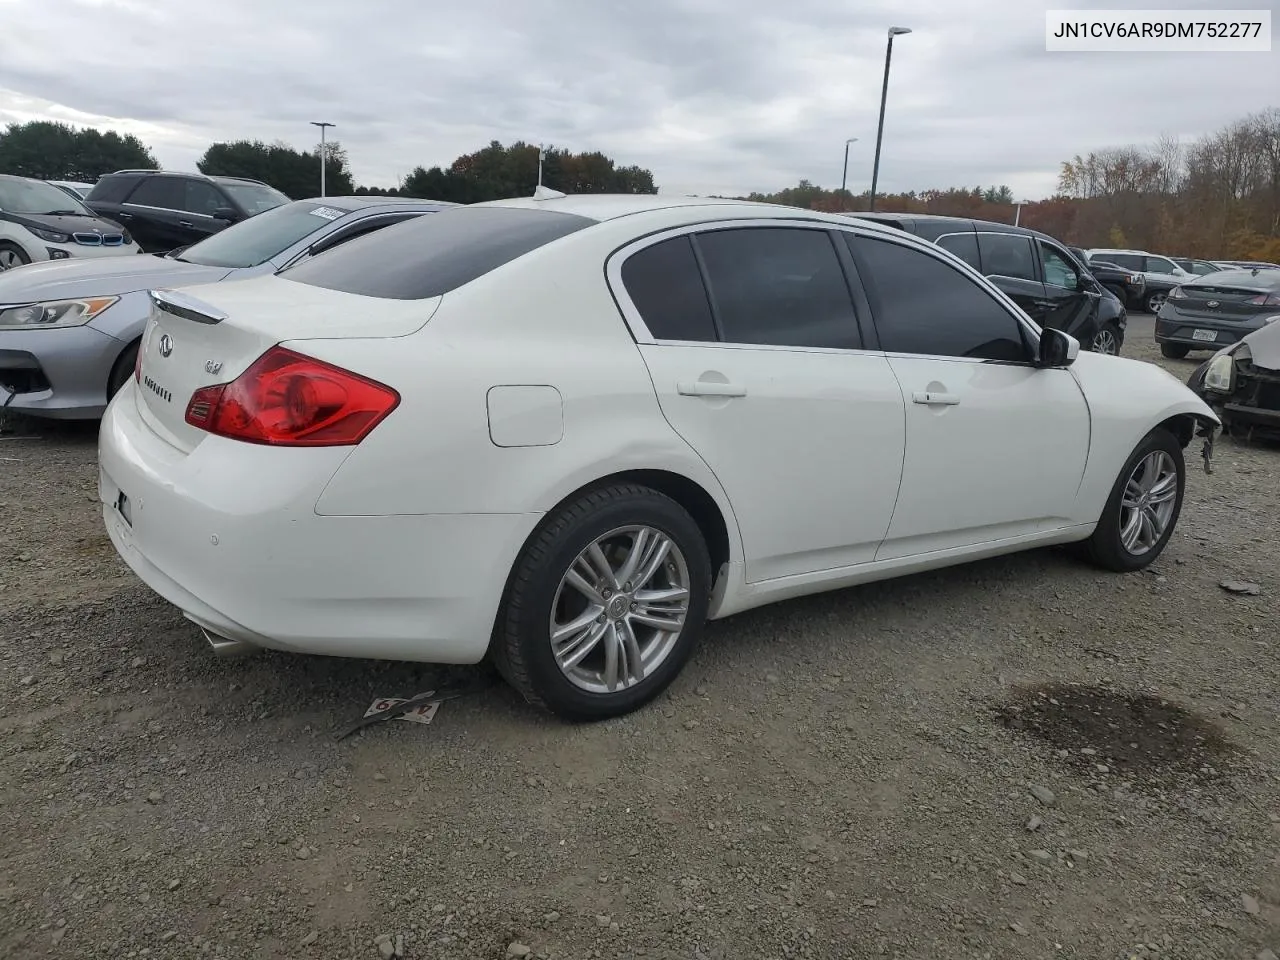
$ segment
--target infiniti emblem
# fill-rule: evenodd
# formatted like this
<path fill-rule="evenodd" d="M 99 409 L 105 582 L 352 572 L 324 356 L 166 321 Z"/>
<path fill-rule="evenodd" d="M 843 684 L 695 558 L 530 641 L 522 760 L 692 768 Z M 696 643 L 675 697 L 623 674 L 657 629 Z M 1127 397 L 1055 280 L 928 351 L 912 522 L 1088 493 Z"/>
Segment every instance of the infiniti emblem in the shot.
<path fill-rule="evenodd" d="M 158 347 L 160 355 L 166 358 L 170 356 L 173 350 L 173 344 L 170 336 L 166 333 L 160 337 Z"/>

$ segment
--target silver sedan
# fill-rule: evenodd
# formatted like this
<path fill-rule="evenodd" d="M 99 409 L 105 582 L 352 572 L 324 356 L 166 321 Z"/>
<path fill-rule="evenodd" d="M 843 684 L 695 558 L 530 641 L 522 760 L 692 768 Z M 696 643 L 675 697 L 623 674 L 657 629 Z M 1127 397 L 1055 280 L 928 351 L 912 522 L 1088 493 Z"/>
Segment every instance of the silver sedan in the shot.
<path fill-rule="evenodd" d="M 97 419 L 103 414 L 108 401 L 133 372 L 140 338 L 150 310 L 149 290 L 244 279 L 277 272 L 359 236 L 402 221 L 452 206 L 446 202 L 379 197 L 329 197 L 296 201 L 251 218 L 187 248 L 161 255 L 34 263 L 0 273 L 0 407 L 38 417 L 62 419 Z"/>

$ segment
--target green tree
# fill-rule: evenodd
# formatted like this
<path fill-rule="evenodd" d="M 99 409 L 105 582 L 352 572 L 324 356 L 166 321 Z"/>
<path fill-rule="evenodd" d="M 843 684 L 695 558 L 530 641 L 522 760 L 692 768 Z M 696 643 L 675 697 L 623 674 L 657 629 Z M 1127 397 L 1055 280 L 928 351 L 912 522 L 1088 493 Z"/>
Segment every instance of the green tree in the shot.
<path fill-rule="evenodd" d="M 23 124 L 9 124 L 0 135 L 0 173 L 43 179 L 67 180 L 93 183 L 104 174 L 117 170 L 135 168 L 155 169 L 158 165 L 150 151 L 136 136 L 91 128 L 76 129 L 68 124 L 44 121 L 34 121 Z"/>
<path fill-rule="evenodd" d="M 281 141 L 269 144 L 258 141 L 241 140 L 211 144 L 197 165 L 199 170 L 207 175 L 243 177 L 262 181 L 274 187 L 294 200 L 319 196 L 320 152 L 318 145 L 314 152 L 300 152 Z M 348 164 L 346 152 L 338 141 L 325 144 L 326 161 L 325 165 L 326 193 L 333 196 L 352 195 L 355 188 Z"/>

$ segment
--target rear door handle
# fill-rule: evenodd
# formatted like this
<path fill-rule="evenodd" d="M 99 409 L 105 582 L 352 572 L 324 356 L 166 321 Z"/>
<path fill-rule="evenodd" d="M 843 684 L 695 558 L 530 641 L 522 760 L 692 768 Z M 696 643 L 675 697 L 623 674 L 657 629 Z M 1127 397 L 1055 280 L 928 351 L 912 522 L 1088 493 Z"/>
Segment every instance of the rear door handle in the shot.
<path fill-rule="evenodd" d="M 914 403 L 928 405 L 958 405 L 960 402 L 960 397 L 956 394 L 921 391 L 913 393 L 912 399 Z"/>
<path fill-rule="evenodd" d="M 192 223 L 189 221 L 181 220 L 178 221 L 178 225 L 183 227 L 190 228 L 192 227 Z"/>
<path fill-rule="evenodd" d="M 682 381 L 677 384 L 677 391 L 680 396 L 720 397 L 741 397 L 746 396 L 746 388 L 738 384 L 698 380 L 700 381 Z"/>

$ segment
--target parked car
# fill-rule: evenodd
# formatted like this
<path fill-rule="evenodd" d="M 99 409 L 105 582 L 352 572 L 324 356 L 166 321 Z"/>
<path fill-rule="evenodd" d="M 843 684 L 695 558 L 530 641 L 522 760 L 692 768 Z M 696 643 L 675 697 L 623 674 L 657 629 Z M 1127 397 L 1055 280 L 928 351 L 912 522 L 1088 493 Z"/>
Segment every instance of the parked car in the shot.
<path fill-rule="evenodd" d="M 1224 267 L 1244 269 L 1253 269 L 1280 270 L 1280 264 L 1260 261 L 1228 261 L 1223 263 Z"/>
<path fill-rule="evenodd" d="M 263 182 L 248 179 L 154 170 L 123 170 L 101 176 L 86 200 L 87 205 L 102 215 L 119 220 L 127 225 L 145 252 L 163 252 L 195 243 L 243 220 L 289 202 L 288 197 Z"/>
<path fill-rule="evenodd" d="M 140 579 L 177 606 L 226 654 L 257 648 L 453 664 L 491 659 L 526 699 L 581 720 L 627 713 L 660 694 L 687 662 L 706 620 L 798 596 L 1049 544 L 1083 542 L 1102 567 L 1127 572 L 1148 566 L 1169 542 L 1183 502 L 1185 448 L 1199 432 L 1208 456 L 1218 420 L 1209 407 L 1157 365 L 1088 353 L 1060 329 L 1038 327 L 987 277 L 934 244 L 866 220 L 766 204 L 657 196 L 554 196 L 456 207 L 364 236 L 273 276 L 155 293 L 137 373 L 110 403 L 99 434 L 100 498 L 109 538 Z"/>
<path fill-rule="evenodd" d="M 1210 405 L 1222 420 L 1224 432 L 1252 437 L 1259 434 L 1280 440 L 1280 315 L 1269 318 L 1269 322 L 1247 334 L 1235 343 L 1220 350 L 1211 358 L 1200 365 L 1188 380 L 1188 386 Z"/>
<path fill-rule="evenodd" d="M 1165 357 L 1183 358 L 1193 349 L 1217 349 L 1233 343 L 1276 318 L 1280 311 L 1280 271 L 1252 270 L 1234 270 L 1215 273 L 1181 285 L 1173 290 L 1157 316 L 1154 337 Z"/>
<path fill-rule="evenodd" d="M 1224 264 L 1205 260 L 1190 258 L 1171 257 L 1170 259 L 1178 266 L 1194 276 L 1202 276 L 1224 270 Z"/>
<path fill-rule="evenodd" d="M 77 199 L 82 201 L 86 198 L 93 188 L 93 184 L 71 181 L 56 181 L 52 180 L 47 182 L 72 195 Z"/>
<path fill-rule="evenodd" d="M 1172 259 L 1136 250 L 1090 249 L 1086 251 L 1091 262 L 1096 259 L 1120 267 L 1142 273 L 1145 281 L 1145 293 L 1141 303 L 1129 303 L 1128 306 L 1141 307 L 1151 314 L 1157 313 L 1169 291 L 1179 284 L 1193 278 L 1193 274 L 1178 266 Z"/>
<path fill-rule="evenodd" d="M 1087 270 L 1126 307 L 1132 303 L 1142 305 L 1145 290 L 1145 278 L 1142 273 L 1100 260 L 1090 261 L 1087 254 L 1082 248 L 1071 246 L 1067 248 L 1083 268 Z"/>
<path fill-rule="evenodd" d="M 383 197 L 330 197 L 289 203 L 242 222 L 176 254 L 133 257 L 126 260 L 36 264 L 0 277 L 0 399 L 13 410 L 37 417 L 84 419 L 100 418 L 108 400 L 133 373 L 140 338 L 151 308 L 149 289 L 243 279 L 281 270 L 371 231 L 447 207 L 454 204 Z"/>
<path fill-rule="evenodd" d="M 859 212 L 849 216 L 899 229 L 945 248 L 987 276 L 1040 326 L 1054 327 L 1073 336 L 1088 348 L 1117 354 L 1122 345 L 1126 323 L 1126 309 L 1081 267 L 1061 244 L 1049 236 L 1020 226 L 961 218 L 926 215 Z"/>
<path fill-rule="evenodd" d="M 4 175 L 0 175 L 0 273 L 41 261 L 86 258 L 116 257 L 125 254 L 136 254 L 138 249 L 128 231 L 115 221 L 98 215 L 81 202 L 43 180 Z"/>

